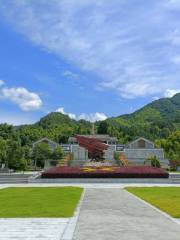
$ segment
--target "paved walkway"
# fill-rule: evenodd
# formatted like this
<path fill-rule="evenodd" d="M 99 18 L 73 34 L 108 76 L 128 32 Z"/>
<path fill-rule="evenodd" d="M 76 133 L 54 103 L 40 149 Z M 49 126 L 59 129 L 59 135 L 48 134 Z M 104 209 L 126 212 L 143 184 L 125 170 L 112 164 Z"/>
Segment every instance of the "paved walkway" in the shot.
<path fill-rule="evenodd" d="M 70 218 L 0 218 L 0 239 L 3 240 L 72 240 L 77 220 L 77 213 L 74 217 Z"/>
<path fill-rule="evenodd" d="M 82 204 L 79 219 L 76 228 L 75 234 L 73 239 L 78 240 L 125 240 L 152 240 L 156 239 L 161 240 L 180 240 L 180 225 L 174 222 L 170 219 L 156 210 L 146 204 L 133 196 L 129 193 L 122 189 L 117 189 L 86 189 L 85 197 Z"/>

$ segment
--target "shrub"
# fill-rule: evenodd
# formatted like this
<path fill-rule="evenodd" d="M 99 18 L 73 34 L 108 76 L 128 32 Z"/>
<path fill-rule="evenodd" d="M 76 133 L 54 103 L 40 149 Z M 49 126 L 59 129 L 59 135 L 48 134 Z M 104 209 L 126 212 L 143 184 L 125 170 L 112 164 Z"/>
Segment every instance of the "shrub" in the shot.
<path fill-rule="evenodd" d="M 177 166 L 178 168 L 180 165 L 180 160 L 170 160 L 170 165 L 172 169 L 173 170 L 177 170 Z"/>
<path fill-rule="evenodd" d="M 120 153 L 116 152 L 114 154 L 114 158 L 116 162 L 116 163 L 118 166 L 122 165 L 120 159 Z"/>
<path fill-rule="evenodd" d="M 150 161 L 151 162 L 151 166 L 154 167 L 160 168 L 161 166 L 159 159 L 155 156 L 151 156 L 149 157 L 148 157 L 146 161 Z"/>

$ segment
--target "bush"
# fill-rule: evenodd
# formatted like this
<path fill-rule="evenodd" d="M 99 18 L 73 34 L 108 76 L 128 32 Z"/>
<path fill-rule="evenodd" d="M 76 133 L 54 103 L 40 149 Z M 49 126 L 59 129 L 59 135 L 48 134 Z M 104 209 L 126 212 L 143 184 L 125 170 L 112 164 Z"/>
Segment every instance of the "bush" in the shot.
<path fill-rule="evenodd" d="M 116 162 L 116 163 L 118 166 L 122 165 L 121 161 L 120 160 L 120 153 L 116 152 L 114 154 L 114 158 Z"/>
<path fill-rule="evenodd" d="M 155 156 L 150 156 L 152 157 L 148 157 L 146 161 L 144 162 L 149 161 L 151 162 L 151 166 L 154 167 L 160 168 L 161 166 L 159 159 Z"/>
<path fill-rule="evenodd" d="M 173 170 L 177 170 L 177 166 L 178 168 L 180 165 L 180 160 L 170 160 L 170 165 L 172 169 Z"/>

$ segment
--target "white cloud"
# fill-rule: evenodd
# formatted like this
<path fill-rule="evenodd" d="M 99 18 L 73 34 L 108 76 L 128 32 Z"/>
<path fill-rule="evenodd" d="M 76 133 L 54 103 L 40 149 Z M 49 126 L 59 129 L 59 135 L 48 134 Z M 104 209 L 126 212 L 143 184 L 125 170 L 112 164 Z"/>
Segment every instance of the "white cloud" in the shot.
<path fill-rule="evenodd" d="M 173 45 L 178 46 L 180 45 L 180 31 L 177 27 L 175 30 L 171 32 L 168 38 L 169 38 L 169 40 Z"/>
<path fill-rule="evenodd" d="M 78 117 L 77 115 L 73 113 L 69 113 L 65 112 L 64 107 L 60 107 L 55 111 L 58 112 L 59 112 L 63 114 L 67 115 L 72 119 L 79 120 L 83 119 L 91 122 L 101 121 L 107 119 L 107 116 L 103 113 L 98 112 L 94 113 L 88 113 L 90 114 L 85 113 L 81 113 Z"/>
<path fill-rule="evenodd" d="M 166 0 L 166 4 L 165 2 L 166 7 L 170 8 L 171 9 L 176 9 L 180 8 L 180 1 L 178 0 Z"/>
<path fill-rule="evenodd" d="M 176 64 L 179 65 L 180 63 L 180 55 L 175 55 L 177 56 L 172 57 L 171 61 Z"/>
<path fill-rule="evenodd" d="M 63 107 L 59 107 L 56 111 L 57 112 L 59 112 L 63 114 L 67 115 L 72 119 L 76 119 L 76 115 L 72 113 L 67 113 L 65 112 Z"/>
<path fill-rule="evenodd" d="M 158 100 L 160 98 L 157 96 L 155 96 L 151 99 L 153 99 L 153 101 Z"/>
<path fill-rule="evenodd" d="M 25 88 L 21 87 L 15 88 L 9 88 L 5 87 L 1 89 L 2 98 L 6 99 L 16 104 L 24 111 L 29 111 L 38 110 L 42 105 L 42 101 L 38 94 L 29 91 Z"/>
<path fill-rule="evenodd" d="M 63 72 L 63 76 L 74 79 L 78 79 L 79 78 L 78 74 L 75 73 L 71 71 L 67 70 Z"/>
<path fill-rule="evenodd" d="M 0 80 L 0 88 L 3 84 L 4 86 L 4 81 L 2 80 Z"/>
<path fill-rule="evenodd" d="M 176 94 L 180 92 L 180 89 L 167 89 L 164 94 L 165 97 L 169 97 L 169 98 L 174 96 Z"/>
<path fill-rule="evenodd" d="M 101 89 L 117 91 L 123 98 L 136 98 L 151 95 L 161 95 L 169 88 L 179 88 L 180 70 L 173 71 L 173 64 L 171 55 L 177 50 L 175 46 L 180 44 L 180 36 L 178 26 L 179 20 L 176 13 L 173 17 L 171 11 L 179 5 L 179 1 L 173 0 L 159 1 L 155 0 L 132 4 L 131 0 L 116 0 L 112 1 L 102 0 L 89 0 L 81 1 L 67 0 L 37 1 L 15 0 L 9 4 L 5 1 L 1 4 L 0 9 L 6 18 L 14 25 L 17 30 L 23 34 L 34 43 L 76 65 L 84 71 L 91 72 L 97 76 L 98 81 L 93 79 L 95 87 L 99 86 Z M 70 76 L 71 73 L 65 73 Z"/>
<path fill-rule="evenodd" d="M 151 84 L 145 83 L 138 83 L 134 82 L 136 83 L 129 83 L 125 84 L 123 89 L 119 90 L 121 91 L 121 94 L 124 98 L 131 99 L 135 98 L 139 96 L 145 96 L 149 93 L 155 93 L 155 89 L 152 89 L 150 85 Z"/>
<path fill-rule="evenodd" d="M 80 114 L 78 118 L 79 120 L 82 119 L 86 120 L 91 122 L 102 121 L 107 119 L 107 117 L 104 113 L 96 112 L 97 113 L 92 113 L 88 114 L 84 113 Z"/>

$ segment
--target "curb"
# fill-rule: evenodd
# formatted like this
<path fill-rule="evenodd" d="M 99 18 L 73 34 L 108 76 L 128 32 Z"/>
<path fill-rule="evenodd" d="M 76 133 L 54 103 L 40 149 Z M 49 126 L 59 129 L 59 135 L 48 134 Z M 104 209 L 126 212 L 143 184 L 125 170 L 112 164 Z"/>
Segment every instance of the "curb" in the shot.
<path fill-rule="evenodd" d="M 163 215 L 167 218 L 175 223 L 180 225 L 180 221 L 176 220 L 177 219 L 170 216 L 170 215 L 163 211 L 151 204 L 142 199 L 130 192 L 124 188 L 124 189 L 127 193 L 143 203 L 148 206 L 155 210 L 157 212 L 161 213 Z"/>
<path fill-rule="evenodd" d="M 81 205 L 82 207 L 82 202 L 83 202 L 86 190 L 87 189 L 83 189 L 82 195 L 81 196 L 80 201 L 75 211 L 75 214 L 74 215 L 69 221 L 60 239 L 63 240 L 72 240 L 75 238 L 73 238 L 76 228 L 80 213 Z"/>

